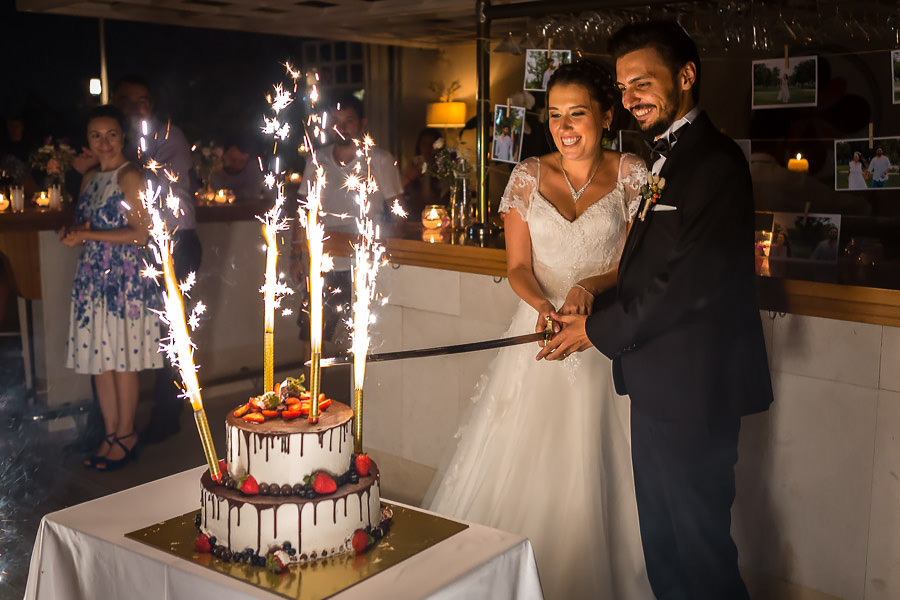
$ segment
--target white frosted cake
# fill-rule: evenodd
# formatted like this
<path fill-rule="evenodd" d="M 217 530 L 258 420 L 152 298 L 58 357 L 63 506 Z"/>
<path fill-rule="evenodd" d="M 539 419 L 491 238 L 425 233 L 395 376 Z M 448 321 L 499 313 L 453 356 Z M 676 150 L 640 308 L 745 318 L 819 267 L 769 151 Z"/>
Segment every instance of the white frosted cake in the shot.
<path fill-rule="evenodd" d="M 291 562 L 303 562 L 342 553 L 355 548 L 354 533 L 364 529 L 377 538 L 383 535 L 378 468 L 367 456 L 360 459 L 353 454 L 352 409 L 337 402 L 321 412 L 318 424 L 310 425 L 305 413 L 301 419 L 290 410 L 297 404 L 286 405 L 280 399 L 281 410 L 257 410 L 243 406 L 228 414 L 226 421 L 226 459 L 222 485 L 214 482 L 207 471 L 201 479 L 201 509 L 198 521 L 200 532 L 208 537 L 211 551 L 220 558 L 265 564 L 265 556 L 277 548 Z"/>

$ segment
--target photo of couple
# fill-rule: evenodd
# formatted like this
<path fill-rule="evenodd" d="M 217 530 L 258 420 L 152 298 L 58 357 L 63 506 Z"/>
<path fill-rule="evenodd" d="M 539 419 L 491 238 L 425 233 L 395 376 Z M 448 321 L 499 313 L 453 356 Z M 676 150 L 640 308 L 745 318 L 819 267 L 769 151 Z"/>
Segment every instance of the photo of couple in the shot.
<path fill-rule="evenodd" d="M 755 223 L 750 171 L 742 149 L 716 127 L 698 104 L 701 69 L 697 45 L 676 22 L 652 21 L 625 25 L 608 40 L 616 72 L 583 58 L 557 68 L 546 82 L 548 130 L 556 151 L 524 159 L 513 170 L 498 208 L 504 219 L 508 283 L 520 299 L 506 335 L 526 330 L 554 332 L 545 344 L 503 347 L 489 365 L 422 505 L 434 512 L 524 535 L 533 546 L 545 599 L 750 598 L 738 568 L 738 552 L 731 535 L 731 508 L 735 498 L 735 470 L 742 416 L 768 410 L 773 394 L 755 287 L 753 238 Z M 649 164 L 635 154 L 605 150 L 603 142 L 616 114 L 627 110 L 653 151 Z M 549 397 L 555 401 L 552 415 L 546 409 Z"/>
<path fill-rule="evenodd" d="M 873 138 L 872 143 L 867 139 L 835 140 L 835 190 L 845 190 L 858 191 L 900 187 L 900 138 L 891 137 L 889 138 Z"/>

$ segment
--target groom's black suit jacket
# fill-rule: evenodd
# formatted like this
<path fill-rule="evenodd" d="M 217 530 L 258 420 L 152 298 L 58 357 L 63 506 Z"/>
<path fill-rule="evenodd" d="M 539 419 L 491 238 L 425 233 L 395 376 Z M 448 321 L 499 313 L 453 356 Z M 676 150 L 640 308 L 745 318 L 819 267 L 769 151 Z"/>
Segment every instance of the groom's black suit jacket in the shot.
<path fill-rule="evenodd" d="M 598 296 L 586 324 L 587 335 L 595 347 L 612 359 L 617 392 L 630 395 L 633 407 L 650 416 L 665 420 L 710 422 L 765 410 L 772 401 L 772 390 L 755 288 L 754 221 L 752 186 L 747 162 L 737 144 L 716 130 L 703 112 L 693 122 L 678 131 L 678 141 L 669 153 L 660 174 L 667 180 L 658 204 L 674 206 L 675 210 L 651 210 L 644 221 L 636 220 L 627 240 L 619 266 L 617 289 Z"/>

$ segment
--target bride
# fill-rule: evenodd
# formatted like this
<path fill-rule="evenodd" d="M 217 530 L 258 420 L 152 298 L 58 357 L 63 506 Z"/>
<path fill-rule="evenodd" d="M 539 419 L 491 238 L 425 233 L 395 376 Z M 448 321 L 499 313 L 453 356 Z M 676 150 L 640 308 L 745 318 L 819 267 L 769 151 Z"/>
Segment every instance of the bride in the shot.
<path fill-rule="evenodd" d="M 535 348 L 520 346 L 502 349 L 475 390 L 471 410 L 429 491 L 424 504 L 436 512 L 522 534 L 532 541 L 544 592 L 548 599 L 608 598 L 626 600 L 652 598 L 642 555 L 631 464 L 628 399 L 614 394 L 610 361 L 598 352 L 579 353 L 559 362 L 535 360 Z M 558 152 L 525 160 L 514 168 L 499 208 L 505 215 L 508 273 L 511 287 L 522 299 L 507 333 L 514 336 L 531 327 L 542 332 L 550 312 L 589 314 L 595 294 L 615 285 L 617 264 L 640 199 L 639 190 L 648 174 L 639 157 L 601 149 L 602 130 L 610 125 L 614 107 L 619 105 L 617 88 L 608 72 L 592 62 L 580 61 L 557 68 L 548 84 L 549 129 Z"/>

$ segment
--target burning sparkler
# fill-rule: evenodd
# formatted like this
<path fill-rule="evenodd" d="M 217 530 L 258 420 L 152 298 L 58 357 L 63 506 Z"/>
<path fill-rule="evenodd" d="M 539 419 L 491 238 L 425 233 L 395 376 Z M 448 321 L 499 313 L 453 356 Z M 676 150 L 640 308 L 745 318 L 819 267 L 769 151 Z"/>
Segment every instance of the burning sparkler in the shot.
<path fill-rule="evenodd" d="M 162 274 L 164 279 L 163 310 L 158 312 L 160 319 L 168 328 L 168 337 L 161 341 L 161 351 L 165 352 L 168 359 L 179 371 L 182 381 L 183 396 L 190 401 L 212 479 L 220 483 L 221 474 L 202 400 L 193 357 L 194 346 L 189 337 L 182 294 L 188 292 L 194 279 L 190 276 L 180 286 L 176 279 L 172 254 L 174 243 L 157 208 L 157 201 L 161 190 L 148 180 L 145 189 L 140 194 L 141 200 L 150 217 L 150 235 L 153 242 L 153 251 L 157 262 L 162 268 L 162 273 L 153 265 L 147 265 L 143 271 L 143 275 L 154 278 Z M 195 325 L 205 308 L 199 301 L 191 313 L 190 322 Z M 166 200 L 166 206 L 177 205 L 177 200 L 170 191 Z"/>
<path fill-rule="evenodd" d="M 190 401 L 212 480 L 220 483 L 222 477 L 202 400 L 193 357 L 194 346 L 190 339 L 187 328 L 189 322 L 193 330 L 198 325 L 200 315 L 206 310 L 202 302 L 197 302 L 189 318 L 185 317 L 183 294 L 187 294 L 195 281 L 194 273 L 189 274 L 180 285 L 175 275 L 173 256 L 174 242 L 159 211 L 157 203 L 162 187 L 155 187 L 149 179 L 139 198 L 150 217 L 149 233 L 153 242 L 153 250 L 157 263 L 162 266 L 162 273 L 153 265 L 146 265 L 142 275 L 155 278 L 162 274 L 164 281 L 163 310 L 158 312 L 160 319 L 168 328 L 168 337 L 161 340 L 160 350 L 166 354 L 167 358 L 179 371 L 182 381 L 182 396 Z M 170 186 L 165 202 L 165 207 L 177 216 L 181 211 L 180 199 L 171 192 L 171 185 L 179 179 L 171 170 L 163 169 L 163 173 Z M 149 133 L 148 121 L 141 122 L 141 137 L 138 144 L 143 154 L 147 149 L 146 137 Z M 147 166 L 154 174 L 162 167 L 153 157 L 148 157 Z"/>
<path fill-rule="evenodd" d="M 357 227 L 360 236 L 354 247 L 354 290 L 353 311 L 351 324 L 352 352 L 354 359 L 354 451 L 360 454 L 363 450 L 363 389 L 366 361 L 369 345 L 368 326 L 375 321 L 371 311 L 371 304 L 375 297 L 375 282 L 385 249 L 378 241 L 381 232 L 369 216 L 370 202 L 369 195 L 377 190 L 377 185 L 371 173 L 370 149 L 374 144 L 370 137 L 366 136 L 358 153 L 365 157 L 366 169 L 365 179 L 358 174 L 349 176 L 345 185 L 352 191 L 355 191 L 358 207 Z M 395 210 L 395 214 L 399 214 L 402 210 Z"/>
<path fill-rule="evenodd" d="M 263 224 L 262 230 L 266 243 L 266 262 L 264 283 L 260 290 L 264 297 L 264 391 L 274 391 L 274 310 L 279 307 L 283 297 L 293 293 L 292 289 L 278 279 L 277 274 L 278 242 L 277 233 L 289 228 L 288 221 L 283 215 L 284 197 L 282 183 L 276 185 L 279 161 L 276 156 L 276 173 L 269 172 L 264 179 L 268 189 L 277 188 L 273 207 L 261 217 L 257 217 Z M 273 135 L 276 141 L 287 139 L 290 130 L 289 123 L 280 124 L 278 120 L 281 111 L 294 101 L 291 92 L 284 90 L 281 85 L 276 85 L 274 94 L 267 97 L 276 116 L 272 119 L 264 117 L 265 125 L 263 132 Z"/>

